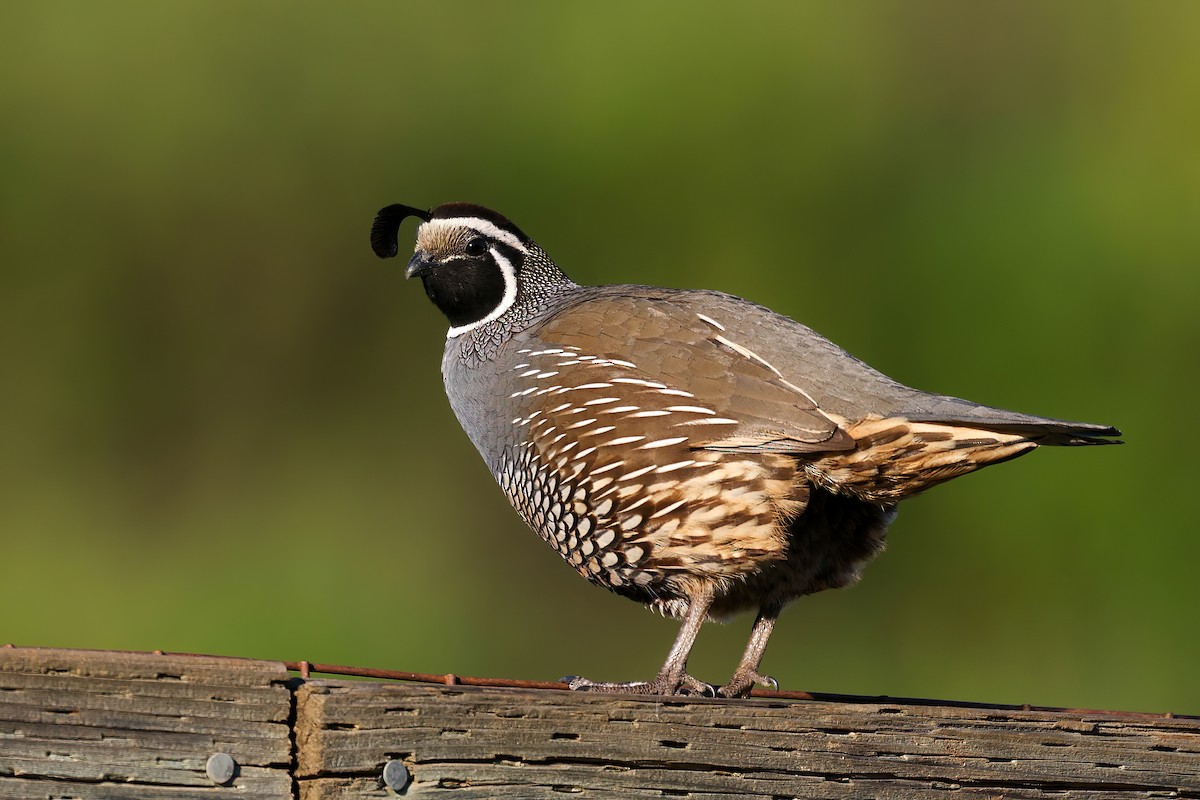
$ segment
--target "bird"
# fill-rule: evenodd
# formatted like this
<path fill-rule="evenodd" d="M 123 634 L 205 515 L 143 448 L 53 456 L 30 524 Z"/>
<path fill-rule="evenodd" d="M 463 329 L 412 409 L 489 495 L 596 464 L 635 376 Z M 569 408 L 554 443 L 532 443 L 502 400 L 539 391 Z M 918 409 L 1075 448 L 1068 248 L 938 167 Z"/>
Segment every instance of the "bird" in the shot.
<path fill-rule="evenodd" d="M 505 216 L 479 205 L 455 202 L 424 209 L 396 203 L 379 210 L 371 229 L 371 248 L 380 259 L 397 256 L 400 224 L 410 216 L 420 221 L 405 277 L 421 279 L 426 295 L 449 321 L 441 367 L 451 409 L 517 514 L 578 573 L 592 583 L 681 621 L 679 632 L 658 675 L 642 681 L 599 681 L 571 675 L 563 679 L 574 690 L 664 695 L 748 696 L 756 687 L 778 688 L 776 680 L 760 672 L 764 652 L 783 607 L 802 596 L 855 583 L 866 563 L 883 549 L 900 501 L 961 475 L 1026 454 L 1039 447 L 1114 444 L 1121 432 L 1110 426 L 1034 416 L 914 389 L 887 377 L 810 328 L 753 302 L 720 292 L 635 285 L 584 286 L 573 282 L 539 245 Z M 704 621 L 723 621 L 743 611 L 756 614 L 744 653 L 728 681 L 717 688 L 688 674 L 687 659 Z"/>

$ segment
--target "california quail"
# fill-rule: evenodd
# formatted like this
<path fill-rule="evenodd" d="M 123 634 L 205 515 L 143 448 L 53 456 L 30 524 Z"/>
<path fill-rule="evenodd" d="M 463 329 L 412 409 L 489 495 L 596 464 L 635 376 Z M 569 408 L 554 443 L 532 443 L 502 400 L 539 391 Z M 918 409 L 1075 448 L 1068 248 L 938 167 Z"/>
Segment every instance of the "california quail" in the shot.
<path fill-rule="evenodd" d="M 425 211 L 397 204 L 380 210 L 370 234 L 373 251 L 382 258 L 396 256 L 398 226 L 409 215 L 423 220 L 405 276 L 421 278 L 428 296 L 450 322 L 441 368 L 450 406 L 521 518 L 584 578 L 684 622 L 658 677 L 648 682 L 607 683 L 571 678 L 571 688 L 663 694 L 711 692 L 712 688 L 686 674 L 686 660 L 702 622 L 752 608 L 758 614 L 742 660 L 719 694 L 736 697 L 772 680 L 758 673 L 763 652 L 782 607 L 798 596 L 854 583 L 865 563 L 882 549 L 899 501 L 949 479 L 1048 445 L 1110 444 L 1119 433 L 1114 427 L 1036 417 L 915 390 L 886 377 L 803 325 L 745 300 L 722 293 L 621 285 L 583 287 L 572 282 L 541 248 L 505 217 L 476 205 L 453 203 Z"/>

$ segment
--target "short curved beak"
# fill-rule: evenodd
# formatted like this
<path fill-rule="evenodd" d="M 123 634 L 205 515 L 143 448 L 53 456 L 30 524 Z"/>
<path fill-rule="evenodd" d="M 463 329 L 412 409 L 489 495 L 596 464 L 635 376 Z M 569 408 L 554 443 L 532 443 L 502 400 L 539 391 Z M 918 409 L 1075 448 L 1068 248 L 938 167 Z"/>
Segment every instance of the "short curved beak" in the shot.
<path fill-rule="evenodd" d="M 418 250 L 412 257 L 408 263 L 405 273 L 405 278 L 409 279 L 422 276 L 430 271 L 435 265 L 430 261 L 426 260 L 424 252 Z"/>

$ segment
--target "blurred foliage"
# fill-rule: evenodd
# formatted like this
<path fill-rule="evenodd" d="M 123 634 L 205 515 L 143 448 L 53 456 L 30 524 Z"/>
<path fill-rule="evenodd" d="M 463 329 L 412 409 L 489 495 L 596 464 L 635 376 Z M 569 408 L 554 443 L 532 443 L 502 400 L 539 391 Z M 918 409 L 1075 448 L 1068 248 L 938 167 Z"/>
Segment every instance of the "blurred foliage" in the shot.
<path fill-rule="evenodd" d="M 581 282 L 638 282 L 726 289 L 803 320 L 885 371 L 914 385 L 1026 411 L 1117 424 L 1128 434 L 1124 448 L 1044 451 L 906 503 L 885 553 L 856 588 L 800 600 L 785 616 L 764 664 L 786 688 L 1197 713 L 1200 535 L 1186 503 L 1198 474 L 1181 429 L 1194 415 L 1200 291 L 1200 5 L 1189 3 L 382 3 L 7 3 L 0 12 L 0 487 L 0 641 L 58 646 L 195 651 L 525 678 L 651 676 L 677 627 L 582 582 L 511 513 L 448 410 L 437 374 L 445 322 L 395 265 L 373 259 L 365 235 L 378 206 L 471 200 L 508 213 Z M 750 625 L 746 619 L 702 633 L 692 671 L 718 682 L 733 668 Z"/>

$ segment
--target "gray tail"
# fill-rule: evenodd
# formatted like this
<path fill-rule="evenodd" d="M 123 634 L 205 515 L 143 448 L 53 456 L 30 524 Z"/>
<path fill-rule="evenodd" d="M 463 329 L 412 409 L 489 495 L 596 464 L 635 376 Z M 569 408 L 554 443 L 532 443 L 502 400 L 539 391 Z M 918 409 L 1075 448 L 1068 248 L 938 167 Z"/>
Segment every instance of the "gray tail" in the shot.
<path fill-rule="evenodd" d="M 1040 445 L 1072 446 L 1121 444 L 1121 431 L 1112 426 L 1040 417 L 976 404 L 953 397 L 926 395 L 921 410 L 903 415 L 912 421 L 962 425 L 1000 432 L 1021 434 Z"/>
<path fill-rule="evenodd" d="M 1056 421 L 1039 425 L 1003 427 L 997 426 L 994 430 L 1024 433 L 1040 445 L 1063 446 L 1102 445 L 1124 444 L 1123 440 L 1115 438 L 1122 434 L 1116 427 L 1085 423 L 1063 422 Z"/>

